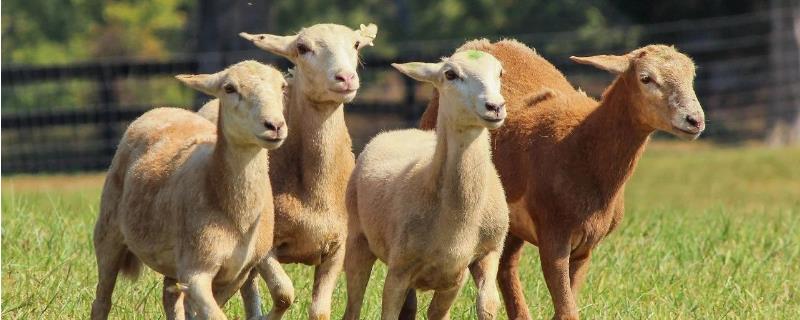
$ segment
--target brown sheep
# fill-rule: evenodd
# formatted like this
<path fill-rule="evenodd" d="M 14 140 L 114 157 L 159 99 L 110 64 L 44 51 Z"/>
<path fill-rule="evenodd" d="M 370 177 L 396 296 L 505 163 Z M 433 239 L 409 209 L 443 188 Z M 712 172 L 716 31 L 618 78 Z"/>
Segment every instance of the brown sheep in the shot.
<path fill-rule="evenodd" d="M 100 212 L 94 231 L 94 242 L 99 274 L 96 296 L 92 309 L 92 319 L 106 319 L 110 310 L 112 295 L 118 272 L 135 276 L 143 263 L 164 276 L 164 304 L 168 319 L 183 319 L 185 314 L 196 314 L 203 319 L 226 319 L 218 304 L 222 304 L 244 284 L 252 268 L 267 255 L 272 246 L 273 222 L 273 202 L 269 178 L 267 149 L 279 148 L 288 134 L 283 114 L 283 93 L 286 83 L 281 73 L 274 68 L 252 61 L 244 61 L 213 75 L 181 75 L 176 77 L 188 86 L 219 98 L 222 111 L 216 126 L 194 113 L 183 109 L 159 108 L 147 112 L 132 123 L 123 136 L 108 172 L 101 199 Z M 184 310 L 184 295 L 190 310 Z"/>
<path fill-rule="evenodd" d="M 459 50 L 474 49 L 486 51 L 496 56 L 504 64 L 503 93 L 507 100 L 509 117 L 505 126 L 492 134 L 494 161 L 501 176 L 510 210 L 510 230 L 502 258 L 498 279 L 510 319 L 530 319 L 518 274 L 518 265 L 524 240 L 538 246 L 544 276 L 555 307 L 555 319 L 578 319 L 576 298 L 586 273 L 592 250 L 619 222 L 623 216 L 624 188 L 652 132 L 661 130 L 685 139 L 696 139 L 705 128 L 703 111 L 693 89 L 695 66 L 689 57 L 668 46 L 650 45 L 620 56 L 608 55 L 570 58 L 575 62 L 592 65 L 617 75 L 599 102 L 574 89 L 556 68 L 523 44 L 512 40 L 505 40 L 492 44 L 485 40 L 468 42 Z M 432 99 L 423 117 L 421 128 L 433 129 L 437 115 L 437 99 Z"/>

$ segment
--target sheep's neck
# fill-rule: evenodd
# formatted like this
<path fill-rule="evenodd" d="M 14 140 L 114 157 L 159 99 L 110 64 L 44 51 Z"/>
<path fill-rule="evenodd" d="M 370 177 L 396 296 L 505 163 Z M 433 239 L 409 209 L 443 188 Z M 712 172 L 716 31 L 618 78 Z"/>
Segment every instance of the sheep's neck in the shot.
<path fill-rule="evenodd" d="M 263 202 L 262 195 L 270 192 L 270 186 L 268 180 L 268 158 L 266 150 L 257 145 L 237 143 L 225 129 L 225 106 L 220 106 L 217 129 L 217 140 L 213 151 L 207 176 L 207 181 L 210 204 L 216 206 L 234 222 L 243 234 L 248 232 L 262 213 Z"/>
<path fill-rule="evenodd" d="M 450 212 L 450 216 L 439 216 L 443 221 L 449 224 L 456 223 L 468 223 L 479 205 L 487 174 L 497 174 L 490 171 L 494 170 L 491 160 L 489 131 L 482 127 L 468 126 L 460 126 L 449 120 L 445 110 L 455 110 L 445 99 L 440 99 L 440 106 L 436 129 L 437 145 L 432 159 L 430 176 L 433 180 L 431 185 L 440 198 L 442 205 L 442 213 L 446 215 Z"/>
<path fill-rule="evenodd" d="M 342 159 L 347 157 L 352 158 L 352 143 L 346 127 L 343 108 L 342 104 L 321 103 L 310 100 L 303 92 L 303 81 L 295 81 L 296 85 L 290 87 L 288 99 L 287 119 L 290 132 L 285 145 L 276 151 L 276 156 L 294 159 L 287 167 L 296 172 L 285 173 L 298 179 L 301 183 L 299 192 L 303 193 L 303 197 L 306 203 L 322 212 L 331 209 L 327 200 L 334 194 L 331 189 L 338 185 L 344 185 L 349 177 L 341 172 L 349 172 L 345 166 L 353 167 L 353 163 L 342 163 Z"/>
<path fill-rule="evenodd" d="M 612 201 L 624 187 L 628 179 L 631 175 L 654 129 L 644 124 L 638 112 L 643 109 L 634 93 L 635 89 L 628 86 L 635 85 L 624 75 L 617 78 L 605 92 L 599 105 L 576 130 L 575 141 L 584 145 L 585 154 L 581 155 L 595 177 L 597 184 L 598 190 L 608 201 Z"/>

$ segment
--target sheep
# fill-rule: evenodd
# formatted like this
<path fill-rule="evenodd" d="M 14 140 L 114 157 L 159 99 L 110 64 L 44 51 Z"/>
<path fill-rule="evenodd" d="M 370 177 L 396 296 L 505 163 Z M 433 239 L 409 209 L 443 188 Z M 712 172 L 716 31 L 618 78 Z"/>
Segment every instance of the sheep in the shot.
<path fill-rule="evenodd" d="M 485 40 L 466 43 L 460 50 L 481 50 L 497 56 L 507 71 L 503 81 L 503 94 L 508 100 L 508 123 L 492 135 L 494 154 L 503 156 L 493 158 L 502 179 L 511 212 L 510 230 L 500 264 L 499 281 L 509 319 L 530 319 L 518 273 L 518 266 L 524 240 L 538 246 L 544 276 L 555 307 L 555 319 L 579 319 L 576 298 L 585 277 L 592 251 L 597 244 L 617 226 L 623 217 L 624 188 L 652 132 L 661 130 L 684 139 L 696 139 L 705 128 L 704 114 L 693 89 L 695 66 L 691 59 L 670 46 L 650 45 L 623 55 L 601 55 L 589 57 L 570 57 L 575 62 L 594 66 L 617 76 L 599 102 L 574 89 L 556 68 L 525 45 L 513 40 L 505 40 L 492 44 Z M 421 128 L 433 129 L 437 118 L 438 101 L 432 100 L 421 120 Z"/>
<path fill-rule="evenodd" d="M 346 198 L 349 216 L 345 266 L 348 297 L 345 319 L 358 319 L 366 286 L 376 257 L 388 265 L 388 273 L 383 288 L 382 319 L 397 319 L 407 293 L 417 289 L 436 291 L 427 314 L 429 319 L 448 319 L 451 305 L 465 282 L 467 269 L 471 271 L 478 288 L 478 314 L 480 319 L 494 319 L 500 302 L 495 279 L 500 255 L 508 225 L 508 211 L 501 182 L 492 163 L 488 129 L 500 128 L 506 115 L 504 99 L 500 93 L 501 65 L 495 58 L 479 51 L 463 51 L 455 54 L 439 63 L 418 63 L 392 64 L 401 72 L 417 80 L 431 83 L 442 92 L 440 114 L 436 133 L 412 129 L 382 133 L 371 140 L 360 155 L 348 185 Z"/>
<path fill-rule="evenodd" d="M 274 68 L 254 61 L 243 61 L 215 74 L 179 75 L 175 77 L 188 86 L 219 98 L 222 112 L 216 126 L 189 110 L 173 108 L 158 108 L 147 112 L 132 123 L 125 132 L 110 166 L 101 197 L 100 212 L 94 231 L 94 243 L 98 269 L 98 283 L 92 309 L 92 319 L 106 319 L 110 310 L 112 293 L 119 272 L 135 278 L 143 263 L 164 276 L 163 302 L 168 319 L 181 319 L 194 313 L 203 319 L 226 319 L 218 304 L 222 304 L 247 281 L 249 286 L 255 285 L 249 271 L 270 252 L 272 247 L 274 219 L 266 149 L 276 149 L 285 141 L 288 131 L 283 114 L 283 93 L 286 83 L 281 73 Z M 251 299 L 247 310 L 253 312 Z M 189 308 L 184 310 L 184 297 Z"/>
<path fill-rule="evenodd" d="M 297 129 L 281 149 L 270 152 L 271 160 L 270 177 L 274 187 L 276 225 L 274 238 L 276 257 L 280 263 L 301 263 L 315 266 L 314 286 L 309 314 L 311 319 L 330 319 L 331 299 L 337 278 L 342 268 L 347 230 L 347 215 L 344 200 L 346 184 L 355 163 L 351 140 L 344 121 L 343 104 L 353 100 L 360 85 L 356 68 L 358 64 L 358 52 L 365 47 L 372 46 L 377 33 L 377 26 L 370 24 L 357 30 L 334 24 L 319 24 L 301 30 L 298 34 L 289 36 L 240 34 L 262 49 L 287 58 L 295 65 L 289 83 L 286 116 L 290 126 Z M 280 317 L 294 300 L 294 290 L 289 279 L 269 285 L 275 307 L 273 316 Z M 198 112 L 213 120 L 216 103 L 212 101 Z M 270 262 L 276 273 L 281 271 L 278 262 Z M 267 269 L 266 275 L 274 273 Z"/>

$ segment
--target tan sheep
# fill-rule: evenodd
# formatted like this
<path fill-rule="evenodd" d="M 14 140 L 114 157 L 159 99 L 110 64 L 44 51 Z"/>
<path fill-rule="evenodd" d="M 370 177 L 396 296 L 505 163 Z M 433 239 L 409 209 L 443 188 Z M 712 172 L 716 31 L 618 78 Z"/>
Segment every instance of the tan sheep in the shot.
<path fill-rule="evenodd" d="M 92 319 L 107 319 L 111 305 L 111 299 L 118 272 L 135 276 L 143 263 L 164 276 L 164 304 L 168 319 L 183 319 L 186 314 L 196 314 L 202 319 L 226 319 L 219 306 L 243 285 L 254 265 L 265 258 L 272 246 L 273 222 L 273 202 L 269 178 L 267 149 L 275 149 L 281 145 L 287 136 L 282 97 L 286 84 L 280 72 L 273 68 L 253 61 L 244 61 L 215 74 L 176 76 L 186 85 L 219 98 L 222 112 L 216 126 L 194 113 L 182 109 L 160 108 L 147 112 L 132 123 L 123 136 L 108 172 L 101 199 L 100 213 L 94 230 L 94 241 L 99 277 L 95 300 L 92 307 Z M 248 303 L 248 311 L 253 313 L 252 298 Z M 184 311 L 184 296 L 189 309 Z"/>
<path fill-rule="evenodd" d="M 479 51 L 467 51 L 457 53 L 439 63 L 411 63 L 394 65 L 398 70 L 415 79 L 432 83 L 441 93 L 438 125 L 435 133 L 413 129 L 382 133 L 370 141 L 359 158 L 347 189 L 347 204 L 349 212 L 349 230 L 345 267 L 347 278 L 348 300 L 345 319 L 358 319 L 364 294 L 376 257 L 387 264 L 389 270 L 383 288 L 382 319 L 398 319 L 408 289 L 436 290 L 427 315 L 429 319 L 448 319 L 450 308 L 467 278 L 466 273 L 470 269 L 478 287 L 478 314 L 480 319 L 494 319 L 500 303 L 495 280 L 500 254 L 508 224 L 508 211 L 501 182 L 492 163 L 488 129 L 500 128 L 505 117 L 504 99 L 500 93 L 501 64 L 493 56 Z"/>
<path fill-rule="evenodd" d="M 660 45 L 646 46 L 621 56 L 604 55 L 571 59 L 579 63 L 588 64 L 618 75 L 599 102 L 574 89 L 556 68 L 523 44 L 512 40 L 505 40 L 492 44 L 485 40 L 468 42 L 459 50 L 482 50 L 494 55 L 504 64 L 503 94 L 509 100 L 507 125 L 493 133 L 494 161 L 500 173 L 511 212 L 510 231 L 501 261 L 499 280 L 509 319 L 530 319 L 518 273 L 518 266 L 524 240 L 538 246 L 544 275 L 555 307 L 555 319 L 578 319 L 576 298 L 587 271 L 592 250 L 623 219 L 624 185 L 631 175 L 652 132 L 661 130 L 685 139 L 696 139 L 704 129 L 704 114 L 693 89 L 695 66 L 691 59 L 672 47 Z M 432 100 L 421 121 L 422 128 L 433 128 L 436 124 L 438 103 Z"/>
<path fill-rule="evenodd" d="M 371 45 L 378 31 L 374 23 L 354 30 L 344 26 L 332 24 L 319 24 L 301 30 L 298 34 L 289 36 L 240 34 L 260 48 L 287 58 L 295 65 L 287 94 L 286 118 L 293 131 L 282 148 L 270 152 L 271 161 L 270 176 L 274 188 L 276 224 L 275 229 L 275 252 L 280 263 L 301 263 L 315 266 L 313 295 L 309 313 L 311 319 L 330 319 L 331 298 L 344 258 L 343 247 L 347 232 L 347 220 L 344 196 L 346 185 L 354 164 L 351 139 L 345 125 L 343 104 L 353 100 L 360 85 L 357 71 L 359 50 Z M 293 301 L 294 290 L 289 279 L 269 284 L 274 306 L 272 317 L 280 317 Z M 212 120 L 216 113 L 216 102 L 212 101 L 198 112 Z M 274 274 L 282 272 L 277 261 L 270 261 L 275 270 L 260 270 L 267 278 L 282 279 Z"/>

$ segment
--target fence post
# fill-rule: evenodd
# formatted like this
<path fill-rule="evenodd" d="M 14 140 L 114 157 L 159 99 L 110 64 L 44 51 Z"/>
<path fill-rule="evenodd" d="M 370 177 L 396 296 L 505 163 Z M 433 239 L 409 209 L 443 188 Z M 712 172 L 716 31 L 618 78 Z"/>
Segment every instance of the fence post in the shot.
<path fill-rule="evenodd" d="M 102 116 L 99 120 L 102 122 L 99 133 L 101 141 L 101 146 L 98 157 L 99 161 L 88 165 L 84 163 L 85 169 L 101 169 L 106 164 L 110 163 L 116 150 L 116 142 L 117 138 L 115 125 L 118 105 L 115 84 L 115 76 L 109 66 L 103 65 L 98 79 L 99 83 L 100 103 Z"/>

